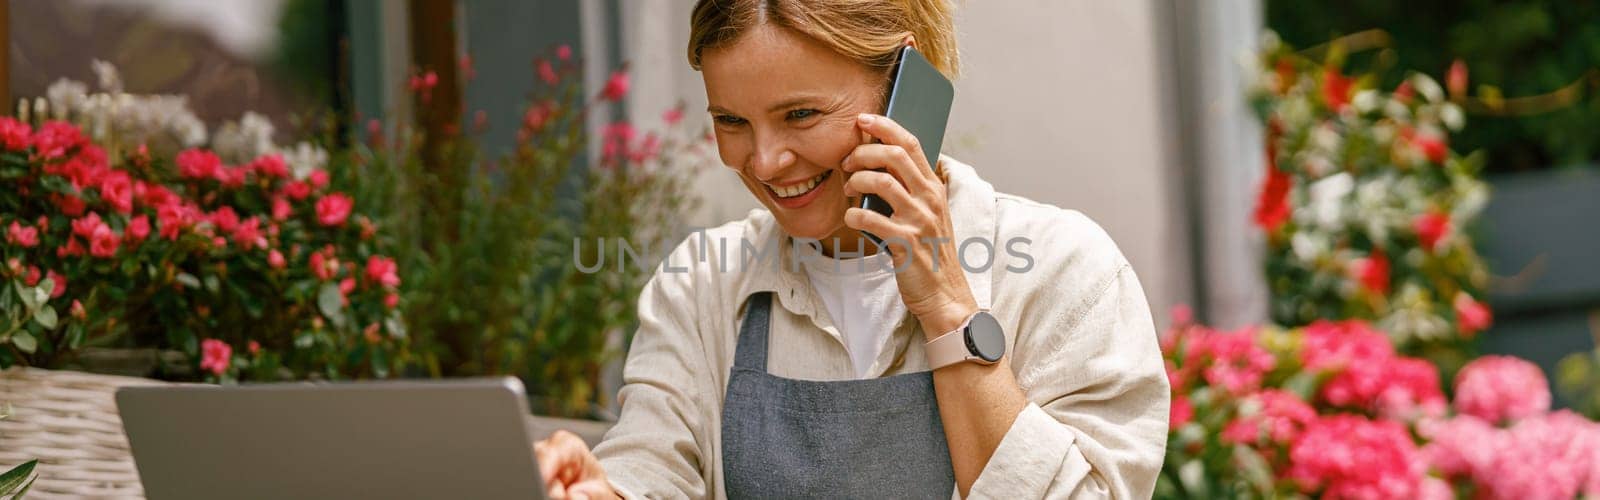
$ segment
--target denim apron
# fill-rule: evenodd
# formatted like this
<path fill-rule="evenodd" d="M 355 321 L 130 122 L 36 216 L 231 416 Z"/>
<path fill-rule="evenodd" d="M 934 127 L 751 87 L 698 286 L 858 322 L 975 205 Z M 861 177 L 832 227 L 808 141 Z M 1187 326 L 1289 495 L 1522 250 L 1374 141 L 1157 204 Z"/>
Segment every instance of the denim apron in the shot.
<path fill-rule="evenodd" d="M 773 293 L 762 292 L 751 295 L 738 335 L 735 358 L 722 409 L 722 449 L 725 490 L 730 498 L 950 498 L 956 487 L 930 371 L 874 379 L 827 382 L 789 379 L 767 374 L 769 327 Z"/>

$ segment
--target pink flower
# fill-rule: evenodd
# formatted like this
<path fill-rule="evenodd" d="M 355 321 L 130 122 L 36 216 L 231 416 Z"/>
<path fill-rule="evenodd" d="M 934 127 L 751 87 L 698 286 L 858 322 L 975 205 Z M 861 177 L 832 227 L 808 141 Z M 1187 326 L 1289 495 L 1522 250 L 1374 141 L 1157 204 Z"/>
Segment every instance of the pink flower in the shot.
<path fill-rule="evenodd" d="M 217 209 L 207 216 L 208 221 L 219 230 L 225 233 L 232 233 L 237 229 L 239 222 L 239 218 L 236 212 L 230 206 L 224 206 Z"/>
<path fill-rule="evenodd" d="M 353 199 L 341 193 L 333 193 L 322 197 L 317 202 L 315 206 L 318 222 L 325 226 L 338 226 L 344 224 L 351 212 L 353 205 Z"/>
<path fill-rule="evenodd" d="M 125 229 L 126 236 L 130 242 L 137 243 L 142 241 L 148 237 L 151 229 L 148 215 L 141 215 L 130 219 Z"/>
<path fill-rule="evenodd" d="M 1418 433 L 1429 442 L 1421 449 L 1426 462 L 1435 470 L 1449 479 L 1468 478 L 1480 471 L 1490 470 L 1493 465 L 1495 456 L 1502 448 L 1500 431 L 1482 420 L 1470 415 L 1461 415 L 1450 419 L 1437 421 L 1425 420 L 1418 424 Z"/>
<path fill-rule="evenodd" d="M 61 211 L 65 215 L 72 217 L 77 217 L 85 213 L 87 205 L 82 199 L 76 196 L 68 194 L 52 194 L 51 199 Z"/>
<path fill-rule="evenodd" d="M 370 256 L 366 264 L 366 274 L 369 281 L 379 283 L 385 287 L 395 287 L 400 285 L 401 281 L 397 274 L 397 266 L 394 260 L 390 258 L 375 255 Z"/>
<path fill-rule="evenodd" d="M 629 153 L 630 144 L 635 136 L 635 129 L 628 122 L 615 122 L 605 126 L 602 130 L 603 141 L 602 156 L 607 163 Z"/>
<path fill-rule="evenodd" d="M 27 124 L 10 117 L 0 118 L 0 145 L 9 151 L 25 152 L 31 143 L 32 128 Z"/>
<path fill-rule="evenodd" d="M 547 102 L 541 102 L 541 103 L 529 106 L 526 111 L 523 118 L 523 126 L 528 130 L 535 132 L 541 130 L 553 114 L 552 106 Z"/>
<path fill-rule="evenodd" d="M 255 356 L 259 354 L 261 348 L 260 343 L 254 340 L 250 340 L 247 344 L 247 349 L 251 356 Z"/>
<path fill-rule="evenodd" d="M 308 180 L 310 183 L 312 188 L 319 189 L 323 188 L 328 184 L 330 179 L 327 171 L 318 169 L 320 170 L 313 170 L 308 176 Z"/>
<path fill-rule="evenodd" d="M 1566 410 L 1558 412 L 1526 418 L 1517 422 L 1513 427 L 1500 431 L 1503 437 L 1497 441 L 1492 465 L 1473 472 L 1474 482 L 1481 485 L 1486 498 L 1545 499 L 1574 499 L 1582 489 L 1597 457 L 1595 447 L 1600 445 L 1596 424 Z"/>
<path fill-rule="evenodd" d="M 280 221 L 287 220 L 292 214 L 292 207 L 288 201 L 282 197 L 275 197 L 272 199 L 271 214 L 273 219 Z"/>
<path fill-rule="evenodd" d="M 1468 83 L 1468 69 L 1465 63 L 1460 59 L 1455 59 L 1449 68 L 1446 75 L 1446 87 L 1449 93 L 1452 98 L 1459 98 L 1466 95 Z"/>
<path fill-rule="evenodd" d="M 41 277 L 39 267 L 30 265 L 27 269 L 23 280 L 25 285 L 31 287 L 37 285 Z"/>
<path fill-rule="evenodd" d="M 72 220 L 71 223 L 73 234 L 87 239 L 91 237 L 97 228 L 104 226 L 105 224 L 97 213 L 91 212 L 86 216 Z"/>
<path fill-rule="evenodd" d="M 228 370 L 231 360 L 232 351 L 231 346 L 224 342 L 214 339 L 204 339 L 201 344 L 202 358 L 200 364 L 201 370 L 210 372 L 214 375 L 221 376 Z"/>
<path fill-rule="evenodd" d="M 1471 295 L 1464 292 L 1458 292 L 1453 304 L 1456 315 L 1457 324 L 1463 335 L 1469 337 L 1489 327 L 1492 322 L 1492 314 L 1488 307 L 1474 299 Z"/>
<path fill-rule="evenodd" d="M 1258 389 L 1266 373 L 1275 366 L 1275 357 L 1257 343 L 1257 331 L 1253 328 L 1247 328 L 1237 332 L 1229 333 L 1218 332 L 1205 337 L 1202 347 L 1212 358 L 1212 362 L 1203 369 L 1202 375 L 1209 384 L 1220 388 L 1233 395 L 1241 395 L 1253 392 Z"/>
<path fill-rule="evenodd" d="M 251 163 L 250 168 L 265 177 L 270 178 L 289 178 L 290 172 L 286 164 L 280 155 L 274 154 L 262 155 Z"/>
<path fill-rule="evenodd" d="M 1538 366 L 1516 357 L 1488 354 L 1469 363 L 1458 372 L 1455 381 L 1455 408 L 1459 413 L 1476 416 L 1488 422 L 1497 424 L 1506 421 L 1513 421 L 1547 412 L 1551 404 L 1551 395 L 1547 380 Z"/>
<path fill-rule="evenodd" d="M 7 239 L 9 243 L 17 245 L 24 248 L 31 248 L 37 245 L 39 241 L 38 234 L 38 228 L 23 226 L 17 221 L 12 221 L 7 232 Z M 5 122 L 1 119 L 0 124 Z"/>
<path fill-rule="evenodd" d="M 338 259 L 334 255 L 333 247 L 329 246 L 323 249 L 312 253 L 309 258 L 309 265 L 314 276 L 321 280 L 326 281 L 331 280 L 336 276 L 340 266 Z"/>
<path fill-rule="evenodd" d="M 277 249 L 271 249 L 268 254 L 268 264 L 273 269 L 284 269 L 286 266 L 286 261 L 282 253 Z"/>
<path fill-rule="evenodd" d="M 1412 226 L 1423 248 L 1430 253 L 1437 251 L 1438 245 L 1450 230 L 1451 224 L 1448 214 L 1431 211 L 1417 217 L 1413 221 Z"/>
<path fill-rule="evenodd" d="M 266 246 L 266 241 L 260 231 L 260 222 L 259 218 L 253 216 L 238 224 L 230 234 L 236 244 L 244 250 L 248 250 L 258 246 Z"/>
<path fill-rule="evenodd" d="M 668 110 L 663 113 L 662 119 L 665 124 L 669 126 L 675 125 L 681 121 L 684 115 L 683 108 L 679 106 L 668 109 Z"/>
<path fill-rule="evenodd" d="M 541 58 L 536 63 L 538 76 L 546 85 L 554 85 L 559 82 L 559 78 L 549 61 Z"/>
<path fill-rule="evenodd" d="M 67 281 L 65 277 L 54 270 L 48 270 L 46 273 L 46 278 L 52 281 L 54 285 L 50 295 L 52 299 L 62 296 L 67 288 Z"/>
<path fill-rule="evenodd" d="M 89 251 L 92 256 L 100 258 L 109 258 L 114 257 L 121 241 L 121 237 L 117 234 L 108 226 L 102 224 L 95 229 L 90 238 L 90 247 Z"/>
<path fill-rule="evenodd" d="M 1323 498 L 1342 499 L 1376 499 L 1411 498 L 1419 493 L 1425 473 L 1425 464 L 1409 433 L 1402 424 L 1385 420 L 1371 420 L 1351 414 L 1338 414 L 1314 419 L 1290 446 L 1289 454 L 1290 465 L 1285 475 L 1298 484 L 1304 493 L 1320 492 Z"/>
<path fill-rule="evenodd" d="M 106 175 L 100 184 L 100 190 L 101 198 L 115 211 L 122 214 L 128 214 L 132 211 L 134 199 L 134 185 L 132 179 L 126 172 L 115 171 Z"/>
<path fill-rule="evenodd" d="M 600 97 L 605 100 L 615 102 L 620 101 L 628 91 L 630 86 L 628 74 L 625 71 L 619 70 L 612 73 L 605 85 L 601 93 Z"/>
<path fill-rule="evenodd" d="M 339 282 L 338 289 L 341 295 L 342 303 L 348 304 L 348 296 L 356 287 L 356 280 L 352 277 L 347 277 Z"/>
<path fill-rule="evenodd" d="M 180 176 L 193 180 L 216 179 L 223 177 L 223 166 L 219 157 L 213 152 L 201 149 L 190 149 L 180 152 L 175 161 L 179 169 Z"/>
<path fill-rule="evenodd" d="M 69 315 L 75 319 L 82 320 L 87 318 L 88 314 L 85 308 L 79 300 L 73 299 L 69 308 Z"/>
<path fill-rule="evenodd" d="M 303 181 L 291 181 L 284 186 L 283 190 L 283 194 L 289 198 L 297 201 L 305 199 L 311 194 L 312 188 L 309 184 Z"/>
<path fill-rule="evenodd" d="M 562 61 L 567 61 L 571 58 L 572 50 L 570 46 L 566 44 L 562 44 L 557 47 L 556 52 L 557 58 Z"/>
<path fill-rule="evenodd" d="M 157 210 L 157 221 L 160 227 L 160 236 L 169 240 L 176 240 L 182 230 L 193 225 L 198 218 L 198 209 L 188 205 L 183 205 L 175 202 L 170 204 L 160 206 Z"/>
<path fill-rule="evenodd" d="M 1241 415 L 1226 427 L 1222 436 L 1224 441 L 1240 444 L 1258 444 L 1263 434 L 1271 443 L 1289 443 L 1297 437 L 1303 428 L 1317 417 L 1315 410 L 1293 393 L 1276 389 L 1268 389 L 1252 395 L 1244 400 L 1241 405 Z"/>
<path fill-rule="evenodd" d="M 1371 400 L 1369 407 L 1377 412 L 1381 417 L 1408 423 L 1423 417 L 1437 417 L 1445 414 L 1447 402 L 1443 394 L 1437 368 L 1428 360 L 1406 357 L 1395 357 L 1381 365 L 1387 382 Z"/>
<path fill-rule="evenodd" d="M 41 126 L 31 138 L 36 156 L 45 159 L 57 159 L 75 150 L 81 146 L 87 144 L 87 140 L 76 126 L 64 121 L 50 121 Z"/>
<path fill-rule="evenodd" d="M 387 309 L 393 309 L 398 306 L 399 298 L 398 294 L 392 293 L 388 293 L 384 299 L 384 303 Z"/>
<path fill-rule="evenodd" d="M 1335 373 L 1319 390 L 1319 398 L 1336 407 L 1371 408 L 1378 405 L 1380 395 L 1390 388 L 1395 355 L 1388 337 L 1358 319 L 1340 322 L 1319 321 L 1305 327 L 1301 355 L 1306 369 L 1327 371 Z M 1425 393 L 1425 389 L 1405 385 L 1390 396 L 1397 412 L 1413 409 L 1406 403 L 1422 404 L 1413 401 L 1412 397 L 1432 400 L 1432 393 Z M 1413 373 L 1414 367 L 1407 364 L 1398 368 L 1409 376 L 1425 378 L 1425 374 Z"/>

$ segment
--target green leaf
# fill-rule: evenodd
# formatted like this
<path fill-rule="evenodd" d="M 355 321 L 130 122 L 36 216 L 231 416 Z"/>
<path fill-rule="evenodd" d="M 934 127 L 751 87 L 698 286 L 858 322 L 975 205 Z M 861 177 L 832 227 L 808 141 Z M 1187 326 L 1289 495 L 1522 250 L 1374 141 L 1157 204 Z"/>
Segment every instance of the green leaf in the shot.
<path fill-rule="evenodd" d="M 13 281 L 13 285 L 16 290 L 18 295 L 22 301 L 25 309 L 31 311 L 38 307 L 39 302 L 33 288 L 27 287 L 20 281 Z"/>
<path fill-rule="evenodd" d="M 214 275 L 208 275 L 203 279 L 206 290 L 215 293 L 220 292 L 220 280 Z"/>
<path fill-rule="evenodd" d="M 319 308 L 323 315 L 331 319 L 342 316 L 340 313 L 343 306 L 343 295 L 341 294 L 337 284 L 331 282 L 323 284 L 319 291 L 317 302 Z"/>
<path fill-rule="evenodd" d="M 54 279 L 46 278 L 41 280 L 35 290 L 35 299 L 38 304 L 43 304 L 47 302 L 54 291 L 56 284 L 53 280 Z"/>
<path fill-rule="evenodd" d="M 45 305 L 36 311 L 33 317 L 34 321 L 46 329 L 54 329 L 57 325 L 58 317 L 54 308 L 48 305 Z"/>
<path fill-rule="evenodd" d="M 28 478 L 32 473 L 37 463 L 37 460 L 32 460 L 23 463 L 0 475 L 0 495 L 9 495 L 15 493 L 20 495 L 31 482 Z"/>
<path fill-rule="evenodd" d="M 11 339 L 12 344 L 19 350 L 25 353 L 32 354 L 37 348 L 37 342 L 30 332 L 25 330 L 21 330 L 14 333 Z"/>

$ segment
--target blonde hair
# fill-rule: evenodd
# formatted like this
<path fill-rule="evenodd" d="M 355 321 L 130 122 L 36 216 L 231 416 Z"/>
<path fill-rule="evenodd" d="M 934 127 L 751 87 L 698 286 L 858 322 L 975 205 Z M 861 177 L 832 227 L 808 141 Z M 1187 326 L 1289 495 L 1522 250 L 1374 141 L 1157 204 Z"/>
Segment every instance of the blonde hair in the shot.
<path fill-rule="evenodd" d="M 752 27 L 768 23 L 805 35 L 854 60 L 886 72 L 894 66 L 899 51 L 908 35 L 915 36 L 917 49 L 945 76 L 953 79 L 958 74 L 959 64 L 950 0 L 699 0 L 692 11 L 688 57 L 690 65 L 698 71 L 701 67 L 701 51 L 731 43 Z"/>

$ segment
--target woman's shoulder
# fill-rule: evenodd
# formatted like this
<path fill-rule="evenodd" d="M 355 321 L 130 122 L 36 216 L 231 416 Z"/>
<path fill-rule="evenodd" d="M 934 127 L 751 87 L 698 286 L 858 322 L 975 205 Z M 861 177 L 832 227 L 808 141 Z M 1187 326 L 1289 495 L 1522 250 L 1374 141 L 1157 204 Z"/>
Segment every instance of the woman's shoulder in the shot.
<path fill-rule="evenodd" d="M 1114 271 L 1127 264 L 1125 257 L 1109 233 L 1088 216 L 1078 210 L 1068 209 L 1011 194 L 996 192 L 996 234 L 1005 239 L 1020 237 L 1028 238 L 1036 259 L 1059 266 L 1100 268 Z"/>

